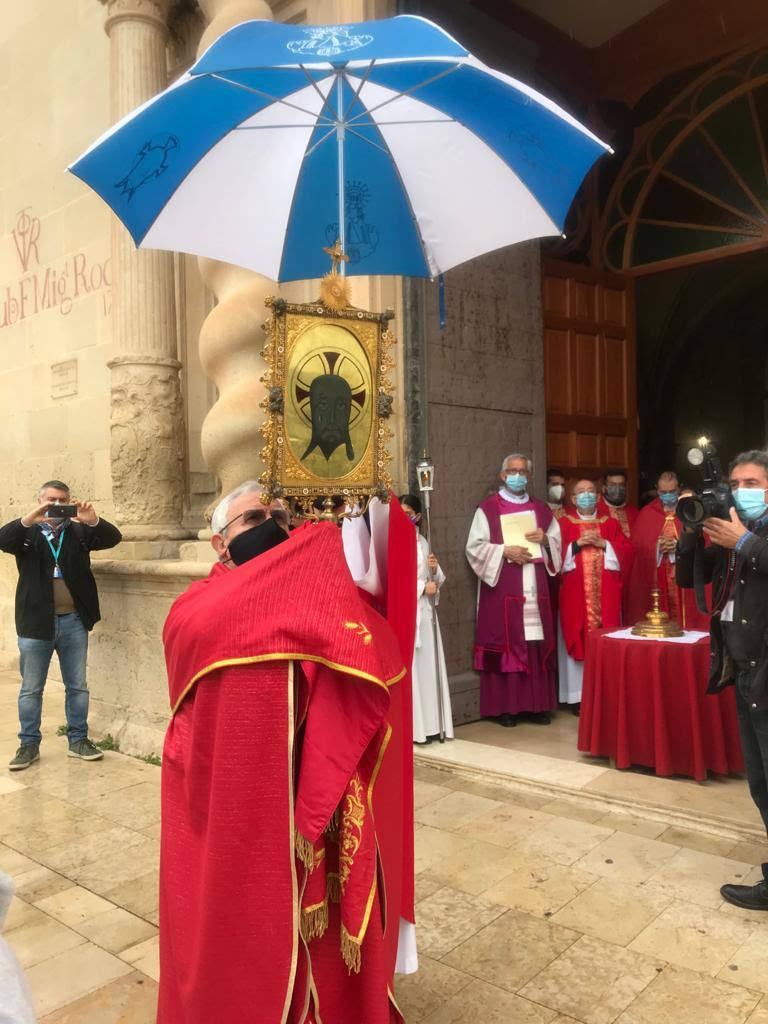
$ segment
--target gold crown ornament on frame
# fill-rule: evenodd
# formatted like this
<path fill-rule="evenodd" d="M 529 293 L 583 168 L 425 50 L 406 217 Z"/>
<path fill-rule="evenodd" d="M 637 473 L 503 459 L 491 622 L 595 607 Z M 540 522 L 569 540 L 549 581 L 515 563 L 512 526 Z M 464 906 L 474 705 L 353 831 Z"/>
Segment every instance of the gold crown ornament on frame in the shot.
<path fill-rule="evenodd" d="M 394 315 L 392 309 L 378 314 L 350 306 L 344 277 L 336 272 L 337 261 L 344 257 L 336 246 L 330 254 L 334 260 L 331 273 L 323 279 L 321 297 L 316 303 L 300 304 L 269 296 L 265 301 L 272 315 L 264 327 L 267 338 L 263 353 L 268 368 L 262 378 L 267 390 L 261 405 L 268 415 L 260 430 L 265 441 L 261 455 L 266 467 L 260 479 L 266 499 L 291 498 L 301 511 L 308 511 L 315 498 L 324 498 L 329 519 L 333 496 L 340 496 L 348 507 L 365 508 L 373 495 L 387 501 L 392 482 L 388 469 L 391 457 L 387 446 L 393 434 L 388 425 L 393 399 L 392 375 L 394 338 L 388 326 Z"/>

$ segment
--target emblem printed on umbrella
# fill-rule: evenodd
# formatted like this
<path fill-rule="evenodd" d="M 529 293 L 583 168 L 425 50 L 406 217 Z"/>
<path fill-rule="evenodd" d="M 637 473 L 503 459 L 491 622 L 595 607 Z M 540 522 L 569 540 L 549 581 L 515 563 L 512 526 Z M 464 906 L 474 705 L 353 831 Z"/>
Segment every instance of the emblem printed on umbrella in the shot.
<path fill-rule="evenodd" d="M 356 181 L 346 183 L 345 211 L 346 215 L 346 253 L 349 263 L 355 264 L 369 256 L 375 251 L 379 242 L 379 232 L 377 226 L 365 221 L 365 208 L 370 200 L 370 191 L 364 183 Z M 326 226 L 325 233 L 330 245 L 338 238 L 339 224 L 335 222 Z"/>
<path fill-rule="evenodd" d="M 129 171 L 120 181 L 116 182 L 114 187 L 121 189 L 123 196 L 127 194 L 129 203 L 137 190 L 150 181 L 159 177 L 167 170 L 170 160 L 170 154 L 180 146 L 177 137 L 171 134 L 162 134 L 147 140 L 138 152 Z"/>
<path fill-rule="evenodd" d="M 291 52 L 301 54 L 312 54 L 322 57 L 332 57 L 364 47 L 372 42 L 374 36 L 368 35 L 351 35 L 349 26 L 323 26 L 314 28 L 307 28 L 303 30 L 307 38 L 288 42 L 287 47 Z"/>

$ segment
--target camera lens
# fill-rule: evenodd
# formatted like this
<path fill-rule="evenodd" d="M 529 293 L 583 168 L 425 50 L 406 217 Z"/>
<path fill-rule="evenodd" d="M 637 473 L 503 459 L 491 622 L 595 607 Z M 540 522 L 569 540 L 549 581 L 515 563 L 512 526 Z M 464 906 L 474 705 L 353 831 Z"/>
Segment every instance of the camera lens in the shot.
<path fill-rule="evenodd" d="M 708 515 L 703 500 L 698 496 L 688 496 L 680 499 L 678 503 L 677 513 L 682 521 L 688 525 L 693 526 L 700 525 Z"/>

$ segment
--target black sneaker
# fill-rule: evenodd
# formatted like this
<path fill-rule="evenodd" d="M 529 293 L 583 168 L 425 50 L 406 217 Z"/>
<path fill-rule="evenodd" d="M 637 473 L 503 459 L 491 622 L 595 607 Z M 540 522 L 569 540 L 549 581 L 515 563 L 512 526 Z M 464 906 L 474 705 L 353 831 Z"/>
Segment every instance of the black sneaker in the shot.
<path fill-rule="evenodd" d="M 19 771 L 28 768 L 31 764 L 39 759 L 39 745 L 35 744 L 22 744 L 18 749 L 15 756 L 9 763 L 9 770 L 14 771 Z"/>
<path fill-rule="evenodd" d="M 82 759 L 90 761 L 98 760 L 103 758 L 103 751 L 101 750 L 87 738 L 69 745 L 68 756 Z"/>

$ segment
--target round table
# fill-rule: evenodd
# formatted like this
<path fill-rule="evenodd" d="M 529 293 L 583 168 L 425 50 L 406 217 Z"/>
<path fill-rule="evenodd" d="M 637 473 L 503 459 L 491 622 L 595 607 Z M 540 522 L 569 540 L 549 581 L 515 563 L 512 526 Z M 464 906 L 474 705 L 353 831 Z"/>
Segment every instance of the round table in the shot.
<path fill-rule="evenodd" d="M 602 629 L 589 635 L 586 651 L 578 744 L 579 751 L 612 759 L 620 770 L 636 764 L 654 768 L 657 776 L 682 775 L 705 781 L 708 770 L 723 775 L 744 772 L 733 686 L 716 695 L 705 694 L 710 662 L 708 637 L 689 645 L 661 640 L 611 637 Z"/>

